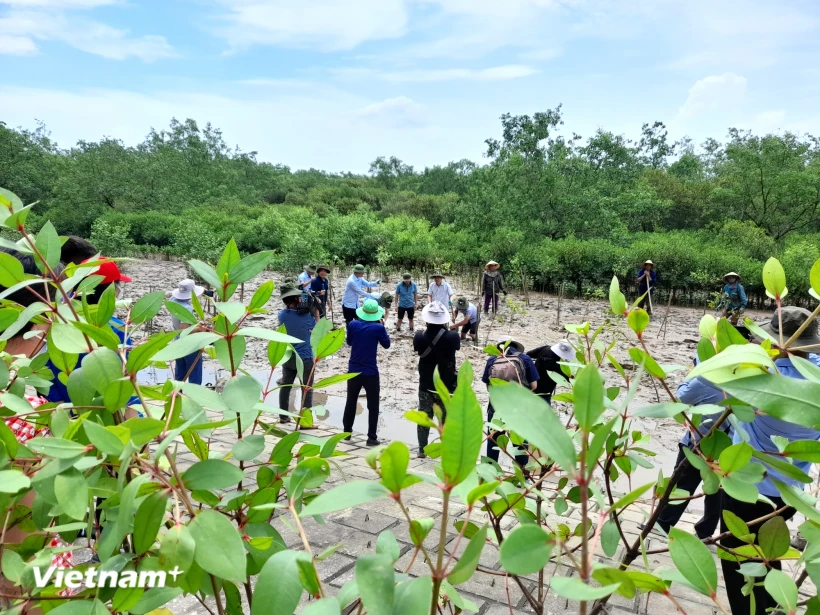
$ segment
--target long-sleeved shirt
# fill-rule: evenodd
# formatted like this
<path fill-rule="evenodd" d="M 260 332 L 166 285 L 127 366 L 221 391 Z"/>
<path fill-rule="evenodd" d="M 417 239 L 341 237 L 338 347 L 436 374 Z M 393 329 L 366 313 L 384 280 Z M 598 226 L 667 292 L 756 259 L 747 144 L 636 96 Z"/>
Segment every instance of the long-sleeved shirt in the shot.
<path fill-rule="evenodd" d="M 329 283 L 328 279 L 317 276 L 311 283 L 309 288 L 314 295 L 325 307 L 328 303 Z M 324 290 L 324 294 L 319 294 Z"/>
<path fill-rule="evenodd" d="M 566 378 L 559 363 L 564 360 L 554 353 L 548 344 L 534 349 L 526 353 L 534 362 L 539 375 L 535 392 L 539 395 L 551 397 L 555 390 L 557 383 L 549 376 L 548 372 L 552 372 Z"/>
<path fill-rule="evenodd" d="M 647 292 L 649 287 L 654 288 L 657 283 L 657 273 L 654 269 L 648 272 L 650 274 L 646 277 L 642 277 L 647 270 L 640 269 L 636 278 L 638 282 L 638 292 L 642 294 Z"/>
<path fill-rule="evenodd" d="M 679 401 L 688 405 L 694 406 L 720 403 L 727 397 L 724 392 L 719 389 L 703 377 L 697 377 L 680 384 L 677 389 L 677 396 Z M 699 442 L 703 437 L 709 433 L 714 422 L 720 418 L 722 411 L 714 414 L 704 415 L 695 435 L 695 442 Z M 692 445 L 693 434 L 687 429 L 681 440 L 681 444 L 688 447 Z M 721 427 L 726 430 L 730 427 L 730 423 L 726 420 Z"/>
<path fill-rule="evenodd" d="M 379 285 L 379 281 L 373 282 L 369 282 L 362 277 L 358 277 L 354 274 L 351 274 L 346 283 L 342 303 L 343 307 L 355 309 L 359 307 L 360 298 L 368 298 L 369 294 L 365 289 L 374 287 Z"/>
<path fill-rule="evenodd" d="M 312 275 L 305 271 L 303 271 L 298 277 L 298 283 L 301 289 L 307 289 L 312 279 Z"/>
<path fill-rule="evenodd" d="M 736 308 L 740 307 L 745 308 L 747 305 L 747 298 L 743 284 L 738 283 L 733 287 L 732 285 L 726 284 L 723 289 L 722 295 L 727 298 L 728 306 Z"/>
<path fill-rule="evenodd" d="M 367 376 L 378 375 L 377 353 L 379 344 L 384 348 L 389 348 L 391 344 L 389 334 L 381 322 L 354 320 L 347 325 L 347 342 L 351 347 L 351 351 L 348 369 L 349 373 L 356 373 Z"/>
<path fill-rule="evenodd" d="M 757 414 L 751 423 L 740 423 L 741 428 L 749 435 L 749 444 L 757 451 L 778 454 L 779 450 L 772 440 L 772 436 L 781 436 L 790 441 L 805 440 L 820 440 L 820 431 L 791 423 L 763 414 Z M 767 476 L 758 486 L 760 493 L 770 497 L 774 496 L 779 497 L 779 492 L 770 479 L 772 477 L 776 478 L 784 483 L 795 486 L 799 489 L 803 488 L 802 483 L 782 475 L 778 471 L 767 466 Z M 799 379 L 803 377 L 788 358 L 783 358 L 775 360 L 775 365 L 782 376 Z M 793 464 L 808 474 L 811 467 L 811 462 L 794 460 Z M 820 355 L 810 355 L 809 360 L 820 367 Z M 735 433 L 733 440 L 735 444 L 743 441 L 739 433 Z M 758 462 L 753 457 L 752 462 Z"/>
<path fill-rule="evenodd" d="M 506 351 L 506 356 L 517 356 L 522 360 L 525 371 L 526 378 L 529 383 L 538 382 L 540 377 L 538 371 L 532 358 L 526 354 L 520 353 L 514 348 L 509 347 Z M 493 364 L 500 356 L 491 356 L 487 361 L 481 381 L 488 385 L 490 384 L 490 376 Z"/>
<path fill-rule="evenodd" d="M 503 275 L 498 271 L 493 272 L 485 271 L 482 280 L 483 292 L 484 296 L 493 296 L 503 292 L 505 292 Z"/>
<path fill-rule="evenodd" d="M 439 285 L 434 282 L 430 284 L 428 291 L 428 295 L 431 299 L 431 302 L 438 301 L 447 306 L 450 302 L 450 297 L 454 295 L 454 293 L 451 287 L 446 281 L 442 280 L 442 283 Z"/>

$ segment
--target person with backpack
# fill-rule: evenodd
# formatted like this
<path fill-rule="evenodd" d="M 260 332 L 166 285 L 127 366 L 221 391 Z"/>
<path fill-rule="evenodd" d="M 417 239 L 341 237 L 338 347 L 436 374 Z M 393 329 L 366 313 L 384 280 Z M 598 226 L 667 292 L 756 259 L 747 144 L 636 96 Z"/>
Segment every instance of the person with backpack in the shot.
<path fill-rule="evenodd" d="M 481 380 L 489 387 L 491 379 L 497 379 L 516 383 L 535 391 L 540 377 L 534 362 L 528 355 L 524 354 L 524 345 L 509 336 L 503 336 L 496 345 L 502 354 L 495 356 L 491 356 L 488 360 Z M 499 458 L 499 450 L 496 445 L 496 438 L 505 432 L 498 430 L 491 430 L 487 442 L 487 457 L 497 462 Z M 528 463 L 529 455 L 521 454 L 515 457 L 516 462 L 523 468 Z M 488 405 L 487 422 L 493 422 L 494 410 L 491 403 Z M 523 442 L 520 448 L 526 448 L 527 444 Z"/>
<path fill-rule="evenodd" d="M 742 315 L 747 305 L 747 298 L 744 287 L 740 284 L 741 276 L 735 272 L 728 272 L 723 279 L 725 284 L 722 290 L 720 301 L 718 309 L 722 311 L 721 316 L 730 320 L 732 325 L 737 325 L 738 321 Z"/>
<path fill-rule="evenodd" d="M 380 395 L 380 379 L 377 361 L 377 353 L 379 344 L 386 349 L 390 347 L 391 341 L 388 333 L 381 321 L 385 310 L 379 306 L 376 300 L 368 298 L 361 308 L 357 308 L 357 319 L 347 323 L 347 342 L 351 348 L 348 368 L 348 372 L 357 374 L 347 382 L 347 394 L 343 417 L 343 430 L 351 434 L 355 418 L 359 394 L 364 387 L 367 396 L 368 419 L 367 446 L 377 446 L 381 443 L 377 435 Z"/>
<path fill-rule="evenodd" d="M 302 372 L 300 393 L 303 387 L 312 387 L 314 376 L 314 356 L 310 340 L 316 321 L 309 305 L 305 305 L 304 292 L 295 286 L 284 284 L 280 288 L 280 297 L 286 307 L 278 312 L 279 324 L 285 326 L 286 333 L 303 341 L 293 345 L 293 353 L 290 357 L 282 366 L 282 377 L 276 383 L 282 385 L 279 391 L 279 409 L 288 412 L 292 386 L 298 376 L 297 363 L 297 356 L 302 360 Z M 313 401 L 312 388 L 307 388 L 303 401 L 302 408 L 311 408 Z M 279 423 L 291 423 L 291 417 L 284 415 L 280 415 Z"/>
<path fill-rule="evenodd" d="M 500 264 L 491 260 L 486 264 L 482 279 L 482 284 L 484 300 L 484 313 L 488 315 L 491 303 L 493 313 L 498 312 L 498 305 L 499 293 L 508 294 L 504 286 L 504 279 L 499 270 Z"/>
<path fill-rule="evenodd" d="M 342 301 L 342 305 L 343 317 L 348 325 L 354 320 L 358 319 L 357 312 L 359 307 L 360 297 L 366 299 L 370 298 L 370 294 L 365 289 L 373 288 L 379 285 L 379 281 L 370 282 L 364 279 L 365 267 L 360 264 L 356 264 L 353 268 L 352 274 L 347 280 Z"/>
<path fill-rule="evenodd" d="M 407 314 L 409 323 L 409 329 L 411 333 L 414 332 L 414 318 L 418 289 L 410 273 L 404 273 L 402 277 L 402 282 L 397 284 L 395 294 L 398 312 L 396 326 L 396 332 L 400 331 L 405 314 Z"/>
<path fill-rule="evenodd" d="M 329 282 L 328 278 L 329 270 L 328 266 L 320 265 L 317 269 L 317 275 L 313 279 L 309 287 L 310 292 L 316 300 L 318 311 L 318 319 L 326 316 L 329 308 L 332 312 L 332 306 L 329 300 Z"/>
<path fill-rule="evenodd" d="M 460 339 L 465 341 L 469 332 L 472 341 L 477 341 L 478 332 L 477 334 L 480 317 L 477 307 L 473 304 L 469 302 L 467 298 L 462 296 L 457 299 L 455 315 L 456 319 L 460 313 L 464 316 L 461 320 L 454 323 L 454 329 L 460 328 Z"/>
<path fill-rule="evenodd" d="M 455 391 L 457 384 L 456 353 L 460 348 L 460 338 L 456 331 L 447 330 L 450 320 L 449 310 L 443 303 L 436 301 L 424 307 L 422 311 L 422 318 L 427 325 L 426 330 L 415 333 L 413 341 L 414 351 L 419 354 L 418 370 L 419 374 L 419 404 L 418 409 L 424 412 L 432 419 L 434 415 L 433 405 L 438 405 L 442 411 L 443 421 L 446 417 L 443 403 L 436 390 L 434 382 L 434 373 L 437 368 L 442 382 L 451 394 Z M 419 448 L 417 456 L 420 460 L 426 457 L 424 450 L 428 443 L 430 428 L 419 425 L 417 429 Z"/>
<path fill-rule="evenodd" d="M 534 362 L 539 375 L 535 392 L 550 405 L 557 383 L 549 375 L 549 371 L 566 378 L 561 368 L 560 361 L 568 362 L 575 361 L 576 357 L 575 350 L 568 340 L 562 340 L 555 344 L 538 347 L 526 353 Z"/>

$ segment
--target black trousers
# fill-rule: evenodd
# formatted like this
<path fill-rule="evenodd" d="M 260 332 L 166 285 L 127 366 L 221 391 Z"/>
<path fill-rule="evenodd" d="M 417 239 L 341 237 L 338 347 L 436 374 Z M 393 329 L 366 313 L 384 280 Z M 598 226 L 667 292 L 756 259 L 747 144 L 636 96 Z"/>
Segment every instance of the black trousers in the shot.
<path fill-rule="evenodd" d="M 721 564 L 731 612 L 735 615 L 751 615 L 750 604 L 750 598 L 742 594 L 742 589 L 744 585 L 744 578 L 739 572 L 740 565 L 734 561 L 721 560 Z M 768 504 L 763 502 L 747 503 L 736 500 L 722 492 L 722 498 L 721 502 L 723 510 L 729 510 L 746 522 L 752 521 L 771 513 L 775 510 Z M 768 609 L 776 607 L 777 603 L 762 586 L 755 586 L 754 591 L 756 606 L 755 615 L 766 615 Z M 739 547 L 746 543 L 733 536 L 721 540 L 721 544 L 729 548 Z M 779 515 L 785 520 L 790 519 L 797 512 L 792 508 L 788 508 Z M 782 498 L 773 496 L 767 496 L 775 505 L 778 509 L 784 506 Z M 728 531 L 725 522 L 721 519 L 721 533 Z M 757 534 L 759 532 L 760 524 L 749 529 Z M 771 567 L 781 569 L 780 562 L 772 562 Z"/>
<path fill-rule="evenodd" d="M 490 431 L 487 446 L 486 456 L 498 463 L 500 452 L 495 442 L 496 438 L 505 433 L 504 431 Z M 523 468 L 528 462 L 530 458 L 527 454 L 515 455 L 515 462 Z M 492 421 L 494 414 L 494 410 L 491 404 L 488 406 L 487 419 L 488 423 Z M 525 440 L 519 448 L 526 449 L 528 444 Z"/>
<path fill-rule="evenodd" d="M 432 420 L 434 416 L 434 412 L 433 407 L 435 403 L 441 408 L 443 419 L 446 420 L 446 411 L 439 395 L 435 393 L 425 390 L 419 391 L 419 405 L 418 409 L 425 412 Z M 429 444 L 429 438 L 430 428 L 417 425 L 417 435 L 419 446 L 419 452 L 424 452 L 424 448 Z"/>
<path fill-rule="evenodd" d="M 351 308 L 344 306 L 342 306 L 343 315 L 344 319 L 348 324 L 352 321 L 358 319 L 355 308 Z"/>
<path fill-rule="evenodd" d="M 343 427 L 345 432 L 352 433 L 359 393 L 363 387 L 366 393 L 368 413 L 368 431 L 367 435 L 369 439 L 377 439 L 380 393 L 380 378 L 378 374 L 369 376 L 358 375 L 347 381 L 347 395 L 343 418 Z"/>
<path fill-rule="evenodd" d="M 704 496 L 704 513 L 700 520 L 695 524 L 695 531 L 699 539 L 710 538 L 715 532 L 721 519 L 721 499 L 720 492 Z M 688 502 L 683 502 L 679 504 L 667 504 L 662 511 L 657 524 L 668 534 L 671 527 L 676 525 L 687 508 Z M 686 461 L 677 485 L 681 489 L 693 495 L 701 482 L 700 471 Z M 675 465 L 676 469 L 686 458 L 683 449 L 683 445 L 679 444 L 679 453 Z"/>

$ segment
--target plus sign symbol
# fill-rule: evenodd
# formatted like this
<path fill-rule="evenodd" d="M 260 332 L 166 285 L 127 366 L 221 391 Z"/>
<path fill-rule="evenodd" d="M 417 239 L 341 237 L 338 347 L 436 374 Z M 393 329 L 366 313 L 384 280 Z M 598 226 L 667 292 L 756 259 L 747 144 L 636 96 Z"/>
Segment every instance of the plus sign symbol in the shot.
<path fill-rule="evenodd" d="M 175 583 L 176 581 L 178 576 L 184 573 L 178 566 L 175 566 L 172 570 L 167 573 L 172 576 L 174 580 Z"/>

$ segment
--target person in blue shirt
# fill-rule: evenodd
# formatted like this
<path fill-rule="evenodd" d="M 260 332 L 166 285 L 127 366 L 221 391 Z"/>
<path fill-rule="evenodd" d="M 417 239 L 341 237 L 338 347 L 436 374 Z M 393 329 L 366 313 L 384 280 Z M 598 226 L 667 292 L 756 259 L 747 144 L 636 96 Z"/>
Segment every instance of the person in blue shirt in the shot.
<path fill-rule="evenodd" d="M 328 266 L 320 265 L 317 269 L 317 275 L 313 279 L 309 287 L 310 291 L 317 300 L 318 304 L 319 318 L 326 317 L 328 310 L 332 311 L 332 305 L 330 302 L 330 297 L 329 282 L 328 278 L 329 270 Z"/>
<path fill-rule="evenodd" d="M 417 304 L 417 286 L 413 280 L 410 273 L 403 273 L 402 280 L 396 287 L 395 295 L 396 299 L 398 312 L 396 326 L 396 331 L 400 332 L 405 314 L 408 316 L 409 330 L 412 334 L 414 331 L 414 320 L 415 308 Z"/>
<path fill-rule="evenodd" d="M 652 312 L 652 305 L 650 295 L 653 293 L 657 283 L 657 273 L 654 268 L 654 263 L 650 260 L 646 260 L 637 275 L 638 295 L 643 297 L 637 306 L 645 309 L 650 315 Z"/>
<path fill-rule="evenodd" d="M 187 381 L 191 383 L 201 385 L 203 377 L 203 368 L 204 360 L 202 351 L 196 351 L 174 361 L 174 379 L 181 382 Z M 195 313 L 192 298 L 195 294 L 198 298 L 203 295 L 205 291 L 204 287 L 196 285 L 193 279 L 184 279 L 178 283 L 177 288 L 172 291 L 170 301 L 184 307 L 191 315 Z M 184 323 L 172 313 L 171 315 L 172 326 L 174 330 L 183 330 L 190 327 L 190 323 Z"/>
<path fill-rule="evenodd" d="M 491 378 L 506 380 L 510 382 L 516 382 L 535 391 L 540 376 L 535 364 L 531 357 L 524 353 L 524 345 L 508 336 L 502 336 L 497 345 L 502 354 L 497 356 L 491 356 L 488 360 L 481 380 L 489 387 Z M 504 432 L 498 431 L 490 431 L 487 443 L 487 457 L 497 462 L 499 458 L 500 451 L 496 445 L 496 438 Z M 523 468 L 527 463 L 530 457 L 526 454 L 520 454 L 515 457 L 516 462 Z M 487 422 L 492 422 L 494 415 L 494 410 L 490 402 L 487 413 Z M 528 443 L 524 442 L 520 448 L 526 449 Z"/>
<path fill-rule="evenodd" d="M 820 431 L 791 423 L 763 414 L 757 414 L 751 423 L 740 423 L 740 427 L 748 437 L 748 443 L 757 451 L 778 454 L 779 449 L 772 439 L 776 435 L 791 442 L 799 440 L 820 440 Z M 732 512 L 744 521 L 752 521 L 783 507 L 784 503 L 771 479 L 775 478 L 789 485 L 802 489 L 802 483 L 784 476 L 773 468 L 766 466 L 766 478 L 757 485 L 760 494 L 767 497 L 774 504 L 775 508 L 763 501 L 752 503 L 741 502 L 722 492 L 722 508 Z M 777 340 L 781 332 L 784 339 L 792 336 L 813 315 L 807 309 L 789 306 L 782 308 L 782 324 L 776 312 L 769 323 L 760 327 Z M 728 598 L 733 613 L 751 613 L 749 596 L 743 596 L 744 578 L 739 572 L 739 564 L 733 561 L 721 560 Z M 820 356 L 791 350 L 774 361 L 779 376 L 800 379 L 804 378 L 794 366 L 789 355 L 796 355 L 820 366 Z M 813 319 L 796 340 L 795 347 L 808 346 L 820 346 L 820 336 L 817 320 Z M 755 586 L 756 615 L 764 615 L 778 605 L 762 586 Z M 721 544 L 729 548 L 735 548 L 745 544 L 733 535 L 722 540 Z M 812 463 L 794 460 L 792 464 L 809 474 Z M 779 514 L 786 520 L 794 516 L 796 509 L 789 507 Z M 744 440 L 739 432 L 734 434 L 733 440 L 736 444 Z M 726 523 L 721 521 L 721 533 L 728 530 Z M 780 562 L 772 562 L 771 567 L 780 569 Z M 751 463 L 759 463 L 755 458 Z"/>
<path fill-rule="evenodd" d="M 315 265 L 309 264 L 304 267 L 304 271 L 298 275 L 298 283 L 299 289 L 303 290 L 307 290 L 310 286 L 317 273 L 317 269 Z"/>
<path fill-rule="evenodd" d="M 358 319 L 347 323 L 347 342 L 352 347 L 347 371 L 358 374 L 347 382 L 347 395 L 343 418 L 343 427 L 345 432 L 351 433 L 355 418 L 359 394 L 363 387 L 366 393 L 368 416 L 367 446 L 376 446 L 380 444 L 377 433 L 379 412 L 380 390 L 380 380 L 377 361 L 377 353 L 379 344 L 385 349 L 390 347 L 391 341 L 388 333 L 382 321 L 384 311 L 374 299 L 367 299 L 361 308 L 357 308 Z"/>
<path fill-rule="evenodd" d="M 722 292 L 718 309 L 722 309 L 722 316 L 729 319 L 733 325 L 737 325 L 739 319 L 742 315 L 747 305 L 747 298 L 744 287 L 740 284 L 741 276 L 733 271 L 725 275 L 723 279 L 725 283 Z"/>
<path fill-rule="evenodd" d="M 459 297 L 456 302 L 455 316 L 457 319 L 460 313 L 464 318 L 454 323 L 453 327 L 456 329 L 461 328 L 460 337 L 462 341 L 467 339 L 467 334 L 469 333 L 472 341 L 476 341 L 478 333 L 478 326 L 480 319 L 478 310 L 476 306 L 468 301 L 467 297 Z"/>
<path fill-rule="evenodd" d="M 279 408 L 283 411 L 288 411 L 292 386 L 298 376 L 297 365 L 297 354 L 303 365 L 300 394 L 303 387 L 312 387 L 314 376 L 314 359 L 313 350 L 310 342 L 311 334 L 316 324 L 316 320 L 311 312 L 305 309 L 297 309 L 299 298 L 302 294 L 301 290 L 293 286 L 283 284 L 280 288 L 280 297 L 285 305 L 285 309 L 280 310 L 278 314 L 279 324 L 285 326 L 286 333 L 303 341 L 293 345 L 294 354 L 282 365 L 282 376 L 277 384 L 281 385 L 279 392 Z M 302 408 L 312 408 L 313 400 L 312 388 L 308 388 L 302 397 Z M 279 423 L 289 423 L 291 420 L 289 416 L 280 415 Z"/>
<path fill-rule="evenodd" d="M 379 285 L 379 281 L 370 282 L 364 279 L 365 267 L 360 264 L 356 264 L 351 275 L 346 282 L 342 303 L 343 316 L 348 326 L 352 321 L 357 319 L 357 309 L 359 308 L 360 298 L 367 299 L 371 296 L 366 289 L 373 288 Z"/>

